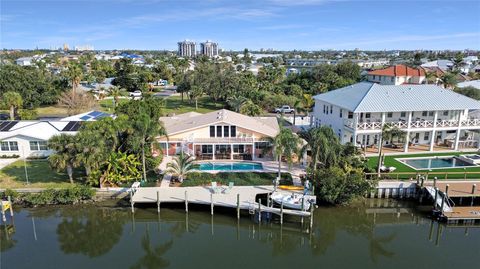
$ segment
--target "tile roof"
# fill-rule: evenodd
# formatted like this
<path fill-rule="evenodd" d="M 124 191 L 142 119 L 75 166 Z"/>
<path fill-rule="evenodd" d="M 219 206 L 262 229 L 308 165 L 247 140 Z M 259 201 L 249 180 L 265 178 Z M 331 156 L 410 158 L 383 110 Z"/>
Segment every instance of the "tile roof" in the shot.
<path fill-rule="evenodd" d="M 395 65 L 382 69 L 374 70 L 369 72 L 368 75 L 372 75 L 391 76 L 425 76 L 425 74 L 424 70 L 415 68 L 412 68 L 405 65 Z"/>
<path fill-rule="evenodd" d="M 266 136 L 275 136 L 279 131 L 279 126 L 276 117 L 252 117 L 224 109 L 219 110 L 203 114 L 192 112 L 170 117 L 161 117 L 160 119 L 163 123 L 166 129 L 168 135 L 171 135 L 180 133 L 219 123 L 224 123 L 234 125 L 257 132 L 264 134 Z"/>
<path fill-rule="evenodd" d="M 480 102 L 450 90 L 434 85 L 429 84 L 419 85 L 384 85 L 368 82 L 362 82 L 315 96 L 315 100 L 323 101 L 343 108 L 353 112 L 391 112 L 414 111 L 432 111 L 474 109 L 480 109 Z"/>

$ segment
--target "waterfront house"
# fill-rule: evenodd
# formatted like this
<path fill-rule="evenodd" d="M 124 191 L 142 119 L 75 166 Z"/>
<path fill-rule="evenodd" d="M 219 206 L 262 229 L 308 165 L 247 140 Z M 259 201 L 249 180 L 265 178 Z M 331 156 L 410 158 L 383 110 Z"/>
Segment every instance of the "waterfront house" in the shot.
<path fill-rule="evenodd" d="M 381 69 L 375 70 L 368 72 L 367 77 L 368 81 L 382 84 L 387 85 L 415 84 L 421 84 L 425 83 L 425 70 L 421 69 L 414 68 L 403 65 L 396 65 Z"/>
<path fill-rule="evenodd" d="M 198 160 L 253 160 L 266 157 L 268 144 L 266 137 L 273 137 L 279 133 L 279 126 L 276 117 L 251 117 L 224 109 L 204 114 L 193 112 L 186 113 L 169 117 L 161 117 L 160 119 L 163 123 L 167 132 L 167 136 L 157 138 L 161 148 L 166 156 L 170 156 L 178 154 L 182 152 L 194 156 Z"/>
<path fill-rule="evenodd" d="M 314 119 L 313 124 L 317 126 L 330 126 L 338 135 L 342 143 L 351 142 L 369 152 L 378 152 L 380 134 L 385 124 L 397 127 L 405 132 L 405 139 L 392 145 L 385 145 L 393 151 L 410 152 L 442 150 L 476 149 L 480 146 L 479 141 L 480 119 L 474 111 L 480 109 L 480 102 L 436 85 L 384 85 L 368 82 L 362 82 L 315 96 Z"/>
<path fill-rule="evenodd" d="M 66 134 L 75 135 L 82 124 L 86 121 L 92 121 L 112 115 L 97 111 L 92 111 L 80 114 L 57 120 L 26 120 L 4 121 L 0 121 L 0 155 L 17 155 L 22 158 L 45 157 L 53 153 L 47 146 L 48 140 L 52 137 L 63 133 Z"/>

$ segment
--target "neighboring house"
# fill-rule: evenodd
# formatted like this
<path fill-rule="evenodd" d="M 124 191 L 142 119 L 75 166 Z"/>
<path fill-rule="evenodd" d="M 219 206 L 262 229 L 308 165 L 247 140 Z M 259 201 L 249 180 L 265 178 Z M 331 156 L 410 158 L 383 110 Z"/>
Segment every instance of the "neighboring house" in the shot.
<path fill-rule="evenodd" d="M 78 130 L 84 121 L 94 121 L 104 117 L 113 116 L 109 114 L 97 111 L 88 112 L 53 121 L 45 120 L 4 121 L 0 121 L 0 155 L 18 155 L 22 158 L 35 157 L 44 157 L 49 155 L 53 152 L 47 148 L 47 142 L 52 137 L 63 133 L 72 135 L 76 134 Z"/>
<path fill-rule="evenodd" d="M 421 84 L 425 83 L 425 73 L 423 69 L 412 68 L 404 65 L 396 65 L 381 69 L 375 70 L 368 72 L 367 77 L 368 81 L 382 84 L 387 85 L 415 84 Z"/>
<path fill-rule="evenodd" d="M 451 70 L 454 65 L 454 64 L 452 61 L 448 60 L 437 60 L 433 61 L 427 62 L 421 65 L 421 67 L 437 67 L 445 71 Z"/>
<path fill-rule="evenodd" d="M 273 137 L 277 135 L 279 131 L 279 126 L 276 117 L 251 117 L 227 110 L 223 109 L 204 114 L 191 112 L 170 117 L 161 117 L 160 119 L 166 128 L 167 136 L 157 138 L 161 148 L 166 156 L 172 156 L 183 152 L 193 156 L 199 160 L 253 160 L 259 158 L 263 158 L 268 154 L 267 149 L 269 145 L 265 137 Z"/>
<path fill-rule="evenodd" d="M 22 66 L 31 66 L 33 63 L 33 58 L 31 57 L 23 57 L 21 58 L 20 58 L 16 60 L 16 64 Z"/>
<path fill-rule="evenodd" d="M 472 81 L 467 81 L 458 83 L 457 86 L 457 87 L 462 88 L 468 87 L 472 87 L 480 90 L 480 80 L 470 80 Z"/>
<path fill-rule="evenodd" d="M 406 132 L 405 143 L 399 147 L 407 153 L 412 145 L 417 150 L 432 151 L 439 147 L 446 149 L 473 148 L 478 149 L 479 142 L 480 119 L 469 115 L 471 111 L 480 109 L 480 102 L 462 95 L 435 85 L 383 85 L 367 82 L 362 82 L 315 96 L 314 125 L 331 127 L 340 138 L 342 143 L 350 142 L 357 146 L 377 148 L 382 128 L 386 124 L 397 127 Z"/>
<path fill-rule="evenodd" d="M 18 155 L 22 158 L 35 157 L 44 157 L 49 155 L 53 152 L 47 148 L 47 141 L 53 136 L 63 133 L 75 135 L 82 122 L 74 121 L 0 121 L 0 155 Z"/>

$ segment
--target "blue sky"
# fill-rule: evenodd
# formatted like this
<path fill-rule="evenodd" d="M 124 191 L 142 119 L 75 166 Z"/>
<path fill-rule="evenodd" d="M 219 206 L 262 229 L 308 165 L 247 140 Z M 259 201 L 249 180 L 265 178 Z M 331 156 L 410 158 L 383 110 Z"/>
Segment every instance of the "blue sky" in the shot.
<path fill-rule="evenodd" d="M 0 0 L 0 48 L 49 48 L 67 43 L 71 46 L 89 44 L 98 49 L 176 49 L 176 42 L 188 38 L 198 42 L 208 39 L 219 42 L 221 48 L 228 50 L 270 48 L 288 50 L 352 49 L 357 48 L 368 50 L 385 49 L 480 49 L 480 0 L 465 1 L 447 0 L 426 1 L 422 0 L 384 1 L 350 0 L 200 0 L 48 0 Z"/>

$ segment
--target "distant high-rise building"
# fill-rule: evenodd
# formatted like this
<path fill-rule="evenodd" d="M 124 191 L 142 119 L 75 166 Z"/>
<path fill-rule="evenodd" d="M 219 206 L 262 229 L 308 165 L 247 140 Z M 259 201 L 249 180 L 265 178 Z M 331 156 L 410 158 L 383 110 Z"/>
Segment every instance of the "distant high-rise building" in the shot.
<path fill-rule="evenodd" d="M 192 58 L 196 56 L 196 44 L 194 41 L 186 40 L 184 41 L 178 42 L 178 54 L 181 58 L 182 57 Z"/>
<path fill-rule="evenodd" d="M 218 56 L 218 43 L 216 43 L 208 40 L 205 42 L 203 42 L 199 45 L 201 46 L 200 51 L 202 55 L 206 55 L 208 57 L 214 57 Z"/>
<path fill-rule="evenodd" d="M 78 51 L 93 51 L 94 49 L 95 48 L 91 45 L 87 45 L 89 44 L 85 45 L 79 45 L 75 46 L 75 50 Z"/>
<path fill-rule="evenodd" d="M 68 51 L 69 49 L 69 45 L 66 43 L 63 44 L 63 49 L 64 51 Z"/>

